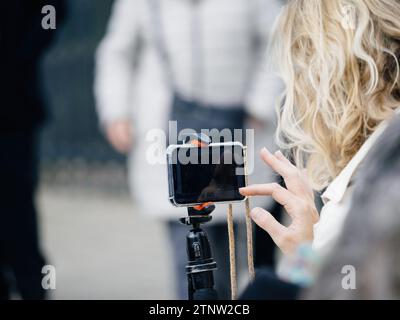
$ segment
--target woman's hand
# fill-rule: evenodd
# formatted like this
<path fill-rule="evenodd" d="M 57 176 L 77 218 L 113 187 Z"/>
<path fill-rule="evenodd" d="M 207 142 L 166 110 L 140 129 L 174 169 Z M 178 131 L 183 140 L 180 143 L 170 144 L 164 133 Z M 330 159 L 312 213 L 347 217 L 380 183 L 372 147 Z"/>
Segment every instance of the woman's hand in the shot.
<path fill-rule="evenodd" d="M 282 176 L 285 182 L 287 189 L 276 183 L 253 185 L 240 189 L 240 193 L 245 196 L 255 196 L 260 195 L 267 196 L 271 196 L 279 203 L 283 206 L 292 219 L 290 226 L 286 227 L 281 224 L 268 212 L 261 208 L 254 208 L 251 212 L 251 216 L 255 223 L 268 232 L 274 241 L 285 255 L 293 253 L 298 245 L 305 242 L 311 242 L 313 239 L 313 226 L 320 218 L 314 203 L 314 194 L 305 177 L 280 151 L 272 155 L 265 147 L 261 151 L 261 157 L 265 163 L 269 165 L 272 169 Z"/>

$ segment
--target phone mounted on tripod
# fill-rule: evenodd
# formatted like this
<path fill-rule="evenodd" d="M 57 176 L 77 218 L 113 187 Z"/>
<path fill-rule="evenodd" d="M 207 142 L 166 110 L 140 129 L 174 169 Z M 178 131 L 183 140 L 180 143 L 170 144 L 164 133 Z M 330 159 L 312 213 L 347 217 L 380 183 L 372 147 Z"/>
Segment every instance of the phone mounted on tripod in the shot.
<path fill-rule="evenodd" d="M 186 237 L 188 263 L 186 267 L 186 273 L 188 281 L 188 300 L 215 300 L 219 298 L 214 286 L 214 272 L 217 268 L 217 264 L 213 259 L 210 244 L 206 233 L 200 226 L 212 220 L 211 214 L 215 208 L 215 203 L 229 203 L 228 210 L 228 227 L 231 273 L 231 285 L 232 299 L 235 299 L 237 290 L 236 271 L 232 209 L 232 202 L 246 202 L 246 223 L 248 252 L 252 252 L 252 240 L 251 223 L 249 213 L 249 201 L 239 193 L 239 188 L 247 186 L 246 165 L 246 148 L 239 142 L 212 143 L 210 137 L 202 133 L 190 135 L 190 142 L 179 145 L 170 145 L 167 149 L 169 200 L 175 207 L 187 207 L 188 216 L 180 218 L 180 222 L 191 227 Z M 254 276 L 252 253 L 248 256 L 250 276 Z"/>

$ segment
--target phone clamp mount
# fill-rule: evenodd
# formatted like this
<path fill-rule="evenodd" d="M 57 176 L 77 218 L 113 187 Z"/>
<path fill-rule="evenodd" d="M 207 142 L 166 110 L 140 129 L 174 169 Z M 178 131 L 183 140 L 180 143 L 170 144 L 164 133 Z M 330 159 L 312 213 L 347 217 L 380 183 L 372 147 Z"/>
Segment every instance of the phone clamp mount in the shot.
<path fill-rule="evenodd" d="M 218 294 L 214 287 L 214 270 L 217 270 L 217 265 L 212 256 L 212 253 L 208 237 L 205 231 L 201 229 L 201 225 L 211 221 L 212 217 L 211 214 L 215 208 L 214 203 L 206 203 L 193 207 L 188 207 L 188 216 L 178 219 L 181 223 L 192 227 L 186 236 L 186 243 L 188 262 L 186 269 L 188 284 L 188 296 L 189 300 L 214 300 L 218 299 Z M 211 140 L 207 135 L 201 134 L 192 135 L 190 143 L 198 148 L 205 147 L 210 144 Z"/>

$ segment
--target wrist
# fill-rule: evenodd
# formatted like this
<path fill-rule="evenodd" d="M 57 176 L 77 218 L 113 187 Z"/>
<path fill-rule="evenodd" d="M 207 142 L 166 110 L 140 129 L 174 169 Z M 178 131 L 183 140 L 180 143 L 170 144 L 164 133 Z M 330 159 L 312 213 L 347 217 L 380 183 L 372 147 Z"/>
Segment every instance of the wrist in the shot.
<path fill-rule="evenodd" d="M 294 283 L 302 287 L 309 287 L 314 283 L 320 263 L 320 259 L 318 255 L 312 248 L 311 242 L 306 242 L 308 243 L 303 243 L 298 246 L 297 247 L 292 255 L 284 256 L 281 262 L 278 267 L 278 274 L 281 279 L 289 282 Z"/>

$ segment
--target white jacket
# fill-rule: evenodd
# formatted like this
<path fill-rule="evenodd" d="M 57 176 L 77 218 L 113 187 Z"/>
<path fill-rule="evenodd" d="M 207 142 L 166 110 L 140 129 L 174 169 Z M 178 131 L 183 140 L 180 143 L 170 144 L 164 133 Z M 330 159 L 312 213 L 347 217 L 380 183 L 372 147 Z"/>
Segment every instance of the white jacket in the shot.
<path fill-rule="evenodd" d="M 198 8 L 194 10 L 192 0 L 117 0 L 114 6 L 107 32 L 97 51 L 96 64 L 95 93 L 100 121 L 105 124 L 117 119 L 130 118 L 134 122 L 135 146 L 129 158 L 130 185 L 136 202 L 146 214 L 168 218 L 185 215 L 184 209 L 172 208 L 167 199 L 166 165 L 148 163 L 145 155 L 153 141 L 149 141 L 148 133 L 154 128 L 166 129 L 171 97 L 171 83 L 182 96 L 225 108 L 232 104 L 244 104 L 249 113 L 267 123 L 267 130 L 257 133 L 256 146 L 257 150 L 264 145 L 272 147 L 273 133 L 275 129 L 274 105 L 281 86 L 279 81 L 271 72 L 267 72 L 265 64 L 266 58 L 265 46 L 271 26 L 280 7 L 278 0 L 200 0 Z M 262 182 L 274 180 L 272 174 L 258 161 L 257 177 L 250 177 L 250 182 Z M 156 40 L 160 29 L 168 55 L 169 69 L 159 54 Z M 160 13 L 156 14 L 150 3 L 160 3 Z M 216 212 L 213 219 L 218 220 L 226 215 Z M 155 21 L 161 21 L 161 27 L 156 27 Z M 264 201 L 257 204 L 268 206 Z"/>

